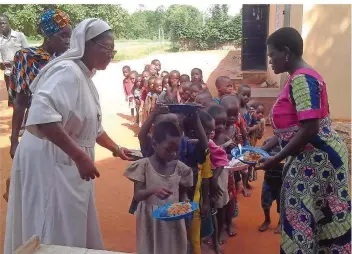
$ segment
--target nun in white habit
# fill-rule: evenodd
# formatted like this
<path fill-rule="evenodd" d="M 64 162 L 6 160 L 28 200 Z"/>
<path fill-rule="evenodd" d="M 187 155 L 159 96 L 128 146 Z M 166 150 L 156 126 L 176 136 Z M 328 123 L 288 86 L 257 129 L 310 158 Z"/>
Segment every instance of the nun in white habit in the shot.
<path fill-rule="evenodd" d="M 73 32 L 70 45 L 70 50 L 54 60 L 44 67 L 31 85 L 31 89 L 34 94 L 26 126 L 26 130 L 16 152 L 13 162 L 6 225 L 4 254 L 10 254 L 33 235 L 39 235 L 42 243 L 96 249 L 104 249 L 96 211 L 94 197 L 94 178 L 100 175 L 94 165 L 94 147 L 96 143 L 110 150 L 115 155 L 128 160 L 129 151 L 116 145 L 104 131 L 101 125 L 102 117 L 98 93 L 91 78 L 96 70 L 104 70 L 110 62 L 116 52 L 114 48 L 114 39 L 109 25 L 104 21 L 97 19 L 87 19 L 80 23 Z"/>

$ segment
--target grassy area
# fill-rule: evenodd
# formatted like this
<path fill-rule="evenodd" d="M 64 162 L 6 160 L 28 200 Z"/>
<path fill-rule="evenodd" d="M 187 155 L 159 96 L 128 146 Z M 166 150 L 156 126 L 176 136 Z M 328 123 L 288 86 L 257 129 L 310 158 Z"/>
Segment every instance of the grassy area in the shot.
<path fill-rule="evenodd" d="M 169 52 L 171 48 L 171 42 L 166 42 L 163 44 L 157 41 L 147 40 L 115 40 L 115 49 L 117 50 L 117 54 L 115 55 L 114 60 L 128 60 L 137 59 L 145 57 L 149 55 Z M 28 40 L 30 46 L 38 46 L 43 42 L 40 40 Z"/>

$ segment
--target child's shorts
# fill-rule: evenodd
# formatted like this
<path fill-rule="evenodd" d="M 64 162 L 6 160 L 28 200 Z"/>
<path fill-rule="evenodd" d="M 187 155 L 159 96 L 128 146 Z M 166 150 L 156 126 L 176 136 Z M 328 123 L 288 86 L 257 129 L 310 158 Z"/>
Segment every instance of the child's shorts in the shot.
<path fill-rule="evenodd" d="M 265 210 L 269 210 L 271 207 L 274 200 L 276 200 L 277 206 L 277 212 L 280 213 L 280 194 L 281 190 L 280 186 L 276 187 L 268 184 L 264 181 L 262 186 L 261 203 L 263 209 Z"/>

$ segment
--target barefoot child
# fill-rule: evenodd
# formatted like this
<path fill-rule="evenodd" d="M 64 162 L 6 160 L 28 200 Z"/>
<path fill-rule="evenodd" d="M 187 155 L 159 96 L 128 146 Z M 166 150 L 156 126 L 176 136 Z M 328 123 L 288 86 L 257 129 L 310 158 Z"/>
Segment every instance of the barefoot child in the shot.
<path fill-rule="evenodd" d="M 169 72 L 167 71 L 163 71 L 160 76 L 162 77 L 160 78 L 163 78 L 168 75 L 169 75 Z"/>
<path fill-rule="evenodd" d="M 184 83 L 185 82 L 190 82 L 191 81 L 189 75 L 185 74 L 182 74 L 180 77 L 180 84 Z"/>
<path fill-rule="evenodd" d="M 181 83 L 179 88 L 179 92 L 181 99 L 181 103 L 186 103 L 190 102 L 191 94 L 190 88 L 192 84 L 190 81 L 186 81 L 186 82 Z"/>
<path fill-rule="evenodd" d="M 152 217 L 153 210 L 159 206 L 170 203 L 183 201 L 187 199 L 186 188 L 191 187 L 193 183 L 193 178 L 192 171 L 188 166 L 177 160 L 177 155 L 181 140 L 181 134 L 179 128 L 171 122 L 161 122 L 155 126 L 153 134 L 153 145 L 155 151 L 152 156 L 137 161 L 127 168 L 124 175 L 129 179 L 134 182 L 134 199 L 139 202 L 136 215 L 137 253 L 156 254 L 163 254 L 168 253 L 172 254 L 187 253 L 187 236 L 185 220 L 171 221 L 167 222 L 156 220 Z"/>
<path fill-rule="evenodd" d="M 213 98 L 209 91 L 208 90 L 204 90 L 201 92 L 196 96 L 195 103 L 200 104 L 206 108 L 210 108 L 209 107 L 217 104 L 213 99 Z"/>
<path fill-rule="evenodd" d="M 243 145 L 243 133 L 245 132 L 243 124 L 240 123 L 241 119 L 240 118 L 239 109 L 240 101 L 237 95 L 224 95 L 220 101 L 220 105 L 224 106 L 226 110 L 227 114 L 227 120 L 225 133 L 232 139 L 233 143 L 237 146 L 239 144 Z M 240 183 L 242 179 L 243 187 L 242 192 L 245 197 L 247 197 L 250 195 L 250 191 L 247 186 L 248 176 L 248 169 L 243 170 L 234 172 L 237 193 L 240 191 Z M 228 153 L 231 151 L 227 151 Z"/>
<path fill-rule="evenodd" d="M 123 84 L 123 88 L 125 96 L 126 103 L 128 101 L 128 97 L 130 94 L 134 84 L 133 85 L 129 78 L 129 75 L 131 72 L 130 66 L 125 66 L 122 68 L 122 72 L 124 77 Z"/>
<path fill-rule="evenodd" d="M 156 59 L 152 60 L 151 64 L 155 65 L 156 73 L 157 77 L 158 75 L 158 78 L 161 70 L 161 64 L 160 60 Z"/>
<path fill-rule="evenodd" d="M 203 127 L 200 115 L 205 112 L 196 112 L 196 114 L 185 117 L 183 121 L 184 136 L 182 139 L 180 153 L 180 160 L 193 169 L 193 188 L 189 189 L 188 196 L 192 201 L 200 205 L 200 209 L 195 212 L 189 228 L 189 234 L 191 246 L 191 254 L 201 254 L 201 245 L 200 241 L 201 237 L 201 218 L 209 217 L 210 211 L 209 188 L 209 180 L 212 176 L 210 158 L 208 147 L 208 142 L 207 133 Z"/>
<path fill-rule="evenodd" d="M 135 80 L 135 84 L 133 89 L 132 92 L 132 93 L 134 97 L 135 104 L 136 120 L 135 122 L 138 126 L 139 124 L 139 111 L 141 103 L 141 99 L 142 83 L 142 75 L 138 74 Z"/>
<path fill-rule="evenodd" d="M 169 79 L 169 88 L 165 91 L 162 92 L 157 101 L 165 104 L 176 104 L 180 103 L 181 99 L 178 91 L 180 83 L 180 75 L 179 71 L 175 70 L 174 70 L 170 72 Z"/>
<path fill-rule="evenodd" d="M 234 211 L 235 198 L 236 198 L 235 192 L 235 188 L 234 184 L 233 175 L 227 168 L 223 168 L 218 180 L 218 183 L 223 192 L 227 194 L 223 193 L 222 198 L 218 199 L 218 200 L 215 204 L 218 209 L 218 216 L 219 240 L 220 244 L 224 244 L 226 241 L 223 233 L 226 225 L 227 228 L 227 232 L 230 237 L 236 236 L 236 234 L 233 228 L 232 221 L 232 215 Z M 215 135 L 213 140 L 218 148 L 212 150 L 211 144 L 209 147 L 211 153 L 211 157 L 216 155 L 214 153 L 222 154 L 223 158 L 221 157 L 224 164 L 223 167 L 228 166 L 229 164 L 228 156 L 225 149 L 229 148 L 230 151 L 235 145 L 229 136 L 227 136 L 225 132 L 227 120 L 227 114 L 226 110 L 223 106 L 219 105 L 215 105 L 208 109 L 208 113 L 214 118 L 215 124 Z M 216 176 L 215 172 L 213 176 Z M 231 200 L 229 199 L 231 194 Z"/>
<path fill-rule="evenodd" d="M 226 76 L 221 76 L 216 79 L 215 85 L 219 96 L 213 99 L 218 103 L 220 102 L 221 97 L 226 96 L 224 95 L 229 95 L 233 93 L 233 87 L 232 82 L 230 78 Z"/>
<path fill-rule="evenodd" d="M 248 104 L 250 111 L 253 111 L 254 116 L 256 120 L 257 130 L 257 131 L 250 136 L 250 142 L 252 146 L 255 146 L 257 143 L 258 139 L 261 139 L 263 136 L 265 128 L 265 121 L 264 117 L 265 109 L 263 104 L 254 102 L 255 101 L 250 101 Z"/>
<path fill-rule="evenodd" d="M 157 100 L 160 95 L 162 91 L 162 78 L 156 78 L 155 81 L 154 87 L 154 91 L 152 95 L 151 101 L 150 112 L 153 111 L 156 105 Z"/>
<path fill-rule="evenodd" d="M 130 66 L 126 66 L 128 65 L 124 66 L 123 65 L 122 71 L 124 78 L 128 78 L 128 76 L 131 71 L 131 70 Z"/>
<path fill-rule="evenodd" d="M 143 119 L 147 119 L 150 113 L 152 105 L 153 96 L 155 92 L 155 86 L 156 78 L 154 77 L 150 77 L 148 80 L 147 92 L 147 96 L 145 100 L 144 106 Z"/>
<path fill-rule="evenodd" d="M 202 88 L 202 83 L 198 82 L 194 83 L 193 82 L 190 86 L 190 97 L 189 102 L 190 102 L 194 103 L 196 99 L 197 95 L 203 91 Z"/>
<path fill-rule="evenodd" d="M 148 69 L 152 76 L 154 77 L 158 77 L 158 73 L 156 67 L 157 69 L 156 65 L 152 64 L 150 64 L 149 67 L 149 69 Z"/>
<path fill-rule="evenodd" d="M 131 116 L 133 117 L 133 122 L 135 122 L 135 116 L 134 112 L 135 106 L 135 102 L 133 93 L 133 89 L 135 85 L 137 76 L 139 74 L 135 71 L 133 71 L 129 73 L 128 78 L 130 82 L 129 81 L 130 86 L 129 87 L 125 87 L 125 91 L 126 91 L 129 108 L 131 112 Z M 138 114 L 138 112 L 135 113 Z"/>
<path fill-rule="evenodd" d="M 141 103 L 139 112 L 140 116 L 140 124 L 143 124 L 146 119 L 143 118 L 144 111 L 144 107 L 145 101 L 147 97 L 148 93 L 148 81 L 151 76 L 151 73 L 148 71 L 143 71 L 142 74 L 142 84 L 141 99 Z"/>
<path fill-rule="evenodd" d="M 198 68 L 194 68 L 193 70 L 192 68 L 191 75 L 191 82 L 194 83 L 204 83 L 203 80 L 203 75 L 202 70 Z"/>
<path fill-rule="evenodd" d="M 277 207 L 277 212 L 280 213 L 280 195 L 282 183 L 282 176 L 283 164 L 280 163 L 277 167 L 270 169 L 266 170 L 264 176 L 264 181 L 262 187 L 261 199 L 261 203 L 264 213 L 265 219 L 263 223 L 259 228 L 259 231 L 262 232 L 266 231 L 271 223 L 270 213 L 270 209 L 274 200 L 276 201 Z M 265 149 L 271 156 L 275 156 L 281 149 L 278 142 L 275 142 L 276 137 L 274 136 L 264 141 L 264 145 L 263 149 Z M 268 143 L 272 143 L 273 141 L 277 144 L 273 148 L 269 149 L 265 148 Z M 279 222 L 275 233 L 279 233 L 280 221 Z"/>
<path fill-rule="evenodd" d="M 167 74 L 161 78 L 163 79 L 162 83 L 163 91 L 166 91 L 169 87 L 169 74 Z"/>

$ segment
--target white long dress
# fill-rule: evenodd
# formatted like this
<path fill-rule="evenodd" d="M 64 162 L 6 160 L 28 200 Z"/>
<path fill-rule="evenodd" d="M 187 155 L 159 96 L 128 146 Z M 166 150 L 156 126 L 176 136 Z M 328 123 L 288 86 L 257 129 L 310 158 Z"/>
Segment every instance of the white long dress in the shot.
<path fill-rule="evenodd" d="M 44 123 L 61 122 L 65 130 L 94 161 L 94 148 L 96 139 L 103 131 L 101 124 L 101 113 L 98 94 L 91 79 L 92 74 L 82 62 L 68 60 L 59 62 L 50 68 L 39 80 L 38 89 L 33 99 L 27 122 L 27 128 L 19 145 L 13 163 L 11 178 L 10 193 L 7 213 L 5 241 L 5 254 L 10 254 L 33 235 L 39 235 L 43 244 L 50 244 L 98 249 L 103 249 L 102 239 L 96 212 L 94 197 L 94 181 L 86 181 L 81 179 L 75 163 L 58 147 L 42 137 L 36 126 Z"/>

